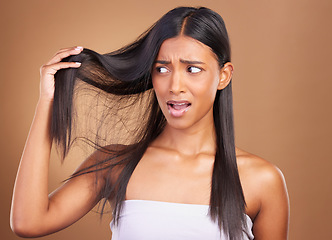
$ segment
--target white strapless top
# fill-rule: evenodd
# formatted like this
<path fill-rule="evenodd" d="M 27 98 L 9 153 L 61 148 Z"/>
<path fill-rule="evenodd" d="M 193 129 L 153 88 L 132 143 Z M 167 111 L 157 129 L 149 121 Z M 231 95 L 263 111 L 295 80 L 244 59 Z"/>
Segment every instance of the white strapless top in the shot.
<path fill-rule="evenodd" d="M 186 204 L 143 200 L 127 200 L 123 202 L 123 208 L 120 214 L 119 222 L 116 226 L 113 221 L 110 224 L 112 232 L 112 240 L 196 240 L 226 240 L 224 233 L 219 230 L 218 224 L 212 221 L 208 214 L 209 206 L 207 205 Z M 247 225 L 246 233 L 243 234 L 243 240 L 250 240 L 254 239 L 252 232 L 253 223 L 248 215 L 246 215 Z"/>

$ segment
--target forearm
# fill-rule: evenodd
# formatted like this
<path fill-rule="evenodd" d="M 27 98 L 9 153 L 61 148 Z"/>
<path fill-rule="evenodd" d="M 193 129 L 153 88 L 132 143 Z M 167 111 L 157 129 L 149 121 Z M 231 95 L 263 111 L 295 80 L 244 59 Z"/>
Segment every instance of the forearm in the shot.
<path fill-rule="evenodd" d="M 48 181 L 49 161 L 52 143 L 50 136 L 51 113 L 52 109 L 52 102 L 40 100 L 37 104 L 35 114 L 26 143 L 22 156 L 15 183 L 13 194 L 11 214 L 11 225 L 13 229 L 21 228 L 23 224 L 25 225 L 29 224 L 33 225 L 43 220 L 43 216 L 47 213 L 49 200 L 48 199 Z"/>

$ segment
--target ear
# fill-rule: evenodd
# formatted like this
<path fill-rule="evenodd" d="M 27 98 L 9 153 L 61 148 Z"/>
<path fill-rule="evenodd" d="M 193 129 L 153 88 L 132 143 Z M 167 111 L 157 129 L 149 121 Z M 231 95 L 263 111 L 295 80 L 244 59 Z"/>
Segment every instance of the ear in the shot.
<path fill-rule="evenodd" d="M 220 69 L 220 73 L 219 77 L 220 81 L 219 80 L 218 88 L 216 89 L 220 90 L 224 89 L 230 82 L 232 78 L 233 72 L 234 67 L 232 63 L 228 62 L 226 63 L 225 63 L 223 67 Z"/>

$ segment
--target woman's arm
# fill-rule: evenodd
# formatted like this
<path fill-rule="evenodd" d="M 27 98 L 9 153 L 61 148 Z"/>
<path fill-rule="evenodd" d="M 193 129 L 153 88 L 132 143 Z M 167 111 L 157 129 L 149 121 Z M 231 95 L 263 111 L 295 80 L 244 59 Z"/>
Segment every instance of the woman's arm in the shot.
<path fill-rule="evenodd" d="M 279 169 L 267 161 L 259 157 L 237 148 L 237 157 L 240 177 L 246 201 L 247 207 L 246 211 L 253 221 L 253 233 L 256 240 L 288 240 L 289 209 L 289 205 L 287 189 L 283 175 Z"/>
<path fill-rule="evenodd" d="M 256 240 L 288 240 L 289 210 L 289 203 L 287 190 L 285 181 L 283 175 L 280 170 L 271 164 L 267 163 L 262 165 L 259 169 L 259 173 L 256 180 L 257 184 L 256 186 L 258 191 L 260 202 L 260 208 L 258 213 L 254 221 L 253 232 Z"/>
<path fill-rule="evenodd" d="M 64 58 L 70 55 L 79 54 L 83 48 L 68 48 L 60 50 L 46 65 L 41 67 L 40 96 L 36 109 L 35 114 L 26 143 L 22 156 L 15 183 L 13 194 L 11 212 L 11 227 L 16 234 L 23 237 L 34 237 L 49 234 L 64 228 L 76 221 L 88 212 L 98 201 L 96 191 L 95 174 L 87 174 L 71 179 L 53 193 L 49 195 L 48 190 L 48 172 L 50 155 L 52 143 L 50 136 L 50 129 L 52 106 L 54 91 L 54 74 L 60 69 L 80 66 L 80 64 L 69 62 L 59 62 Z M 81 168 L 89 165 L 91 158 L 82 164 Z"/>

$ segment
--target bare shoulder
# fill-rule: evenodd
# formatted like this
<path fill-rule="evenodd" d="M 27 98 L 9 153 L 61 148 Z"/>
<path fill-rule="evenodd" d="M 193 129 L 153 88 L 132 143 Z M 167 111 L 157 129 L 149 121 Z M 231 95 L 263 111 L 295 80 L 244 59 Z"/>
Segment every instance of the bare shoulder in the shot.
<path fill-rule="evenodd" d="M 282 196 L 284 199 L 287 198 L 287 191 L 285 179 L 283 174 L 279 168 L 270 162 L 260 157 L 237 148 L 237 160 L 240 178 L 244 193 L 247 198 L 249 202 L 254 202 L 261 207 L 266 206 L 272 202 L 278 197 Z"/>
<path fill-rule="evenodd" d="M 283 175 L 280 169 L 276 166 L 270 162 L 260 157 L 240 149 L 237 149 L 236 153 L 237 157 L 237 161 L 239 172 L 241 177 L 248 181 L 254 181 L 256 186 L 262 186 L 270 187 L 274 186 L 283 185 L 285 180 Z"/>
<path fill-rule="evenodd" d="M 287 239 L 289 218 L 289 203 L 286 183 L 283 174 L 280 169 L 273 164 L 262 158 L 250 153 L 237 149 L 237 159 L 240 177 L 243 190 L 247 204 L 247 212 L 254 222 L 253 232 L 254 230 L 255 239 Z"/>

